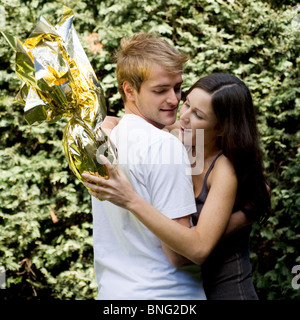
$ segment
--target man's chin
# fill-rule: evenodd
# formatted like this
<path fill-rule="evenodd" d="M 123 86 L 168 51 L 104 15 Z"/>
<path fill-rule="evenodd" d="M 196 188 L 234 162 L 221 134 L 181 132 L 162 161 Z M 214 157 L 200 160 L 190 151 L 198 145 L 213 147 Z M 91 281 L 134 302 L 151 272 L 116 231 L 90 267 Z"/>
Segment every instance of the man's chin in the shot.
<path fill-rule="evenodd" d="M 161 118 L 155 121 L 156 120 L 152 120 L 145 118 L 148 122 L 152 124 L 156 127 L 160 129 L 162 129 L 167 126 L 173 125 L 175 123 L 176 119 L 176 115 L 172 115 L 172 116 L 161 117 Z"/>
<path fill-rule="evenodd" d="M 177 118 L 176 119 L 176 114 L 175 116 L 169 117 L 167 118 L 165 122 L 165 126 L 173 125 L 175 122 Z"/>

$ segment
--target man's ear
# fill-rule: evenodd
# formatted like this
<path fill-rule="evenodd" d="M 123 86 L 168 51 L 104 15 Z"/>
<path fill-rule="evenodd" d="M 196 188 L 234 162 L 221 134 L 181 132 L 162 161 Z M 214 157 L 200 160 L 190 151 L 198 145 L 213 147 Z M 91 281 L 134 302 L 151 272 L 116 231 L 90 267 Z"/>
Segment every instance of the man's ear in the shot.
<path fill-rule="evenodd" d="M 126 96 L 126 98 L 129 102 L 130 101 L 134 102 L 135 100 L 135 91 L 136 91 L 133 87 L 128 81 L 124 81 L 123 86 L 123 90 Z"/>

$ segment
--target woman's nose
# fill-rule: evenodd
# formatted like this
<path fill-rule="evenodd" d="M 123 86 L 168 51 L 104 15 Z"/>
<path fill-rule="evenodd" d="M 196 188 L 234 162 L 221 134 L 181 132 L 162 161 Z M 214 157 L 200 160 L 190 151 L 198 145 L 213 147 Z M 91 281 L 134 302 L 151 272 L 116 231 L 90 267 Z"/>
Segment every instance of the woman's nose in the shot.
<path fill-rule="evenodd" d="M 182 121 L 184 123 L 188 123 L 189 121 L 189 117 L 188 110 L 184 110 L 184 106 L 181 107 L 183 108 L 181 108 L 179 113 L 180 117 L 180 121 Z"/>

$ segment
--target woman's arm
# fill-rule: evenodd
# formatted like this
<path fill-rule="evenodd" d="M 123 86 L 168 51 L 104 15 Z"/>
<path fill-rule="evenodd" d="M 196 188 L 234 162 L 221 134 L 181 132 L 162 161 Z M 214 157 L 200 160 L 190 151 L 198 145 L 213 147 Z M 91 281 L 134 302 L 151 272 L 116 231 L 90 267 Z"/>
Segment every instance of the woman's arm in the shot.
<path fill-rule="evenodd" d="M 218 159 L 212 173 L 211 186 L 209 194 L 201 213 L 197 226 L 194 228 L 190 228 L 166 217 L 138 195 L 136 194 L 127 178 L 122 172 L 116 173 L 106 158 L 101 156 L 101 160 L 106 166 L 110 174 L 110 179 L 106 180 L 89 175 L 82 174 L 84 178 L 92 183 L 85 183 L 86 187 L 90 190 L 90 194 L 98 198 L 109 201 L 130 211 L 164 243 L 171 249 L 197 264 L 202 264 L 214 248 L 223 235 L 229 220 L 235 200 L 237 184 L 237 180 L 233 169 L 229 161 L 223 156 Z"/>

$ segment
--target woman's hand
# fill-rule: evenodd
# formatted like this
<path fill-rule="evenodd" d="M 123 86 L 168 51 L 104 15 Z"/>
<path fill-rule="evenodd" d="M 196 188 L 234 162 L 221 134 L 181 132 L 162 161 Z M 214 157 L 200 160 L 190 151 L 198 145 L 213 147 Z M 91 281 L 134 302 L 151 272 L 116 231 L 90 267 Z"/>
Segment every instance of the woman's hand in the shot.
<path fill-rule="evenodd" d="M 105 156 L 101 155 L 100 154 L 99 159 L 106 168 L 109 176 L 109 179 L 100 178 L 83 172 L 82 177 L 87 181 L 83 183 L 88 189 L 90 194 L 100 200 L 108 200 L 116 205 L 124 208 L 130 211 L 130 206 L 134 201 L 134 200 L 137 195 L 128 179 L 125 175 L 121 170 L 116 170 Z"/>
<path fill-rule="evenodd" d="M 101 130 L 102 128 L 109 137 L 110 135 L 110 134 L 113 128 L 118 124 L 121 119 L 117 117 L 111 116 L 106 116 L 101 124 Z"/>

